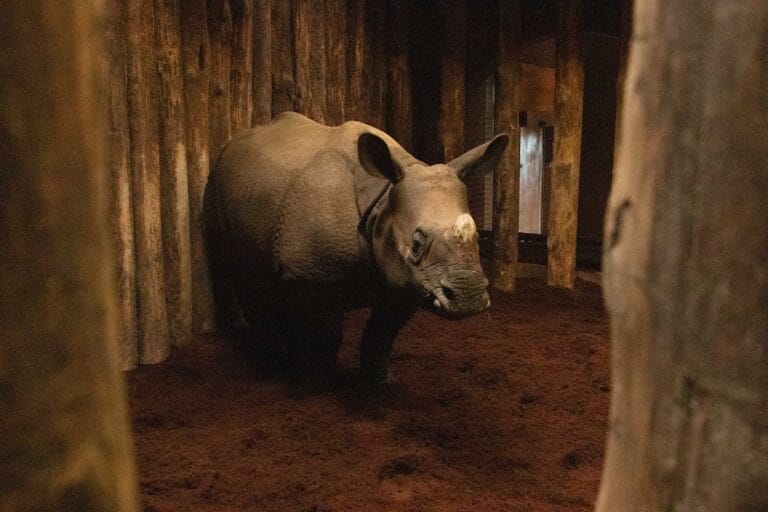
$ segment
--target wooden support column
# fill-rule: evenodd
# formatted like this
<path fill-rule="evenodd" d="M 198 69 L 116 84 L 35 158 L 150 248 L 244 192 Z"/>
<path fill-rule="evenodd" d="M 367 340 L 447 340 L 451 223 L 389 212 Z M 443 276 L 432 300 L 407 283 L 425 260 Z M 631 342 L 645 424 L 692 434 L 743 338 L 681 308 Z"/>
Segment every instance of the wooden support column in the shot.
<path fill-rule="evenodd" d="M 409 58 L 410 36 L 410 28 L 409 21 L 414 15 L 407 2 L 401 2 L 394 0 L 388 0 L 386 4 L 386 18 L 388 39 L 387 70 L 387 119 L 386 128 L 388 133 L 394 138 L 407 150 L 413 151 L 413 134 L 411 74 Z"/>
<path fill-rule="evenodd" d="M 520 130 L 519 126 L 518 85 L 521 73 L 520 60 L 520 43 L 521 33 L 519 4 L 517 0 L 499 3 L 499 17 L 498 62 L 496 76 L 495 99 L 495 131 L 508 133 L 511 140 L 502 156 L 494 176 L 494 207 L 493 228 L 494 238 L 492 262 L 491 281 L 493 287 L 509 293 L 515 289 L 518 259 L 520 152 Z"/>
<path fill-rule="evenodd" d="M 109 239 L 107 193 L 107 126 L 102 96 L 106 89 L 98 59 L 104 31 L 97 2 L 28 0 L 4 1 L 0 27 L 4 42 L 0 47 L 0 282 L 0 431 L 0 511 L 55 511 L 132 512 L 137 510 L 135 467 L 128 425 L 124 387 L 118 366 L 113 247 Z M 124 125 L 123 107 L 114 103 L 113 122 L 118 116 Z M 110 52 L 120 51 L 112 39 Z M 110 37 L 116 37 L 112 16 Z"/>
<path fill-rule="evenodd" d="M 367 122 L 382 130 L 386 129 L 387 109 L 387 51 L 388 35 L 386 29 L 385 3 L 381 0 L 373 2 L 368 2 L 365 7 L 365 35 L 363 73 L 363 95 L 365 99 L 367 114 Z"/>
<path fill-rule="evenodd" d="M 577 222 L 584 80 L 582 52 L 582 0 L 558 0 L 558 25 L 556 37 L 555 133 L 551 180 L 549 225 L 547 230 L 548 264 L 547 281 L 549 285 L 572 289 L 575 283 Z"/>
<path fill-rule="evenodd" d="M 190 212 L 190 228 L 192 271 L 193 315 L 193 325 L 195 332 L 208 332 L 214 329 L 214 303 L 204 233 L 203 199 L 210 168 L 209 129 L 208 113 L 210 81 L 210 46 L 208 34 L 208 21 L 206 0 L 182 0 L 181 5 L 181 22 L 183 70 L 186 110 L 186 139 Z"/>
<path fill-rule="evenodd" d="M 152 0 L 128 0 L 127 21 L 129 48 L 129 89 L 132 187 L 136 254 L 137 306 L 138 335 L 140 363 L 152 364 L 164 361 L 169 352 L 169 330 L 165 290 L 164 265 L 161 218 L 160 156 L 159 150 L 157 61 L 154 42 L 155 34 L 155 23 Z"/>
<path fill-rule="evenodd" d="M 448 162 L 463 153 L 465 148 L 464 133 L 465 90 L 466 28 L 466 6 L 464 0 L 438 0 L 438 15 L 440 22 L 439 29 L 442 36 L 441 47 L 441 102 L 438 126 L 442 160 Z"/>
<path fill-rule="evenodd" d="M 253 6 L 254 0 L 231 0 L 232 22 L 233 29 L 232 33 L 231 80 L 231 99 L 232 135 L 236 134 L 251 127 L 253 112 L 253 33 L 254 13 Z"/>
<path fill-rule="evenodd" d="M 316 0 L 292 0 L 292 12 L 294 43 L 295 96 L 293 109 L 320 123 L 325 123 L 326 96 L 325 24 L 323 3 Z"/>
<path fill-rule="evenodd" d="M 192 338 L 192 269 L 190 235 L 190 220 L 183 78 L 181 72 L 180 0 L 160 0 L 155 3 L 157 53 L 159 77 L 160 134 L 160 158 L 162 222 L 167 306 L 171 342 L 176 345 L 185 346 Z"/>
<path fill-rule="evenodd" d="M 208 18 L 210 45 L 211 72 L 209 114 L 209 142 L 211 165 L 213 169 L 221 151 L 232 136 L 231 107 L 232 103 L 231 92 L 231 71 L 232 53 L 231 49 L 232 29 L 232 18 L 229 0 L 208 0 Z"/>
<path fill-rule="evenodd" d="M 253 75 L 252 91 L 253 110 L 252 125 L 267 124 L 272 118 L 272 6 L 271 0 L 254 0 L 252 51 L 253 57 L 252 75 Z"/>
<path fill-rule="evenodd" d="M 133 214 L 131 200 L 130 135 L 128 116 L 126 67 L 128 56 L 125 2 L 121 0 L 109 0 L 106 5 L 107 14 L 105 50 L 102 60 L 102 74 L 110 79 L 106 89 L 104 110 L 108 117 L 107 145 L 108 165 L 107 185 L 109 212 L 109 219 L 117 285 L 117 335 L 121 369 L 128 370 L 135 368 L 138 362 L 136 311 L 136 279 Z"/>
<path fill-rule="evenodd" d="M 621 0 L 621 22 L 619 48 L 619 69 L 617 81 L 617 94 L 615 120 L 614 151 L 613 166 L 612 173 L 616 168 L 618 163 L 618 159 L 621 143 L 621 120 L 623 108 L 623 93 L 625 81 L 628 60 L 629 44 L 631 36 L 632 26 L 632 16 L 633 0 Z"/>
<path fill-rule="evenodd" d="M 326 122 L 330 125 L 337 125 L 345 122 L 345 107 L 347 88 L 347 74 L 346 57 L 347 33 L 346 0 L 325 0 L 326 62 Z"/>
<path fill-rule="evenodd" d="M 768 88 L 768 62 L 765 58 L 765 36 L 768 32 L 768 4 L 762 0 L 717 1 L 702 10 L 700 5 L 678 2 L 636 2 L 631 54 L 624 92 L 623 139 L 606 218 L 603 286 L 612 326 L 612 391 L 607 450 L 597 512 L 666 510 L 715 511 L 768 511 L 768 241 L 765 220 L 768 216 L 768 109 L 765 93 Z"/>
<path fill-rule="evenodd" d="M 345 107 L 347 120 L 353 120 L 364 121 L 367 115 L 363 102 L 363 78 L 365 35 L 366 28 L 365 19 L 365 0 L 350 0 L 347 6 L 347 24 L 349 40 L 347 46 L 347 94 Z"/>
<path fill-rule="evenodd" d="M 294 43 L 292 20 L 291 0 L 272 0 L 271 11 L 272 30 L 271 39 L 272 45 L 271 50 L 272 72 L 272 116 L 274 117 L 285 111 L 294 111 L 295 86 L 294 77 L 293 47 Z"/>

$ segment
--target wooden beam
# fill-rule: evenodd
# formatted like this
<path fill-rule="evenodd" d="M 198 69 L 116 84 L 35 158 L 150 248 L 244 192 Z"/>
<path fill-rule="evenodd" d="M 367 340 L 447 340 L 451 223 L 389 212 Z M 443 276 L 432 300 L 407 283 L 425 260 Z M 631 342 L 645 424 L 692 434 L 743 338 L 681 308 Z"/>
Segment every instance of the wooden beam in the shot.
<path fill-rule="evenodd" d="M 107 187 L 109 210 L 109 225 L 111 230 L 117 287 L 117 334 L 120 363 L 123 370 L 134 369 L 138 363 L 136 308 L 136 278 L 130 158 L 130 135 L 127 96 L 127 69 L 128 53 L 125 2 L 121 0 L 110 0 L 107 5 L 106 39 L 102 65 L 103 75 L 110 78 L 103 98 L 106 103 L 104 109 L 108 117 L 107 145 L 108 163 Z"/>
<path fill-rule="evenodd" d="M 768 114 L 765 93 L 768 88 L 768 62 L 765 58 L 765 35 L 768 31 L 768 4 L 762 0 L 723 1 L 702 10 L 700 5 L 678 2 L 636 2 L 630 64 L 625 82 L 621 148 L 606 217 L 603 287 L 611 320 L 612 354 L 612 391 L 607 452 L 596 510 L 635 512 L 653 510 L 768 511 L 768 276 L 768 231 L 765 227 L 768 191 Z"/>
<path fill-rule="evenodd" d="M 221 151 L 232 136 L 232 123 L 231 73 L 232 53 L 231 42 L 233 30 L 231 9 L 229 0 L 208 0 L 208 19 L 210 47 L 211 72 L 209 110 L 209 145 L 211 160 L 211 166 L 213 167 Z"/>
<path fill-rule="evenodd" d="M 338 125 L 345 121 L 347 81 L 346 45 L 347 31 L 346 0 L 325 0 L 326 62 L 326 122 L 330 125 Z"/>
<path fill-rule="evenodd" d="M 231 4 L 232 26 L 231 59 L 231 119 L 233 135 L 250 128 L 253 116 L 253 35 L 254 13 L 254 0 L 230 0 Z"/>
<path fill-rule="evenodd" d="M 276 116 L 285 111 L 293 111 L 295 94 L 294 67 L 294 52 L 293 48 L 294 42 L 292 20 L 291 1 L 285 0 L 272 0 L 271 11 L 271 38 L 272 46 L 271 51 L 272 73 L 272 117 Z"/>
<path fill-rule="evenodd" d="M 409 56 L 410 40 L 410 20 L 413 16 L 413 12 L 408 2 L 400 2 L 396 0 L 388 0 L 386 6 L 387 31 L 389 40 L 387 58 L 387 121 L 386 126 L 387 132 L 401 144 L 407 151 L 413 151 L 413 134 L 411 73 Z"/>
<path fill-rule="evenodd" d="M 75 510 L 130 512 L 138 510 L 134 461 L 130 439 L 124 388 L 118 366 L 113 254 L 108 232 L 106 139 L 108 130 L 103 111 L 103 86 L 98 54 L 104 36 L 99 2 L 12 0 L 4 2 L 0 25 L 4 43 L 0 46 L 0 251 L 0 408 L 1 414 L 0 461 L 0 511 L 41 510 L 52 511 Z"/>
<path fill-rule="evenodd" d="M 558 0 L 558 27 L 556 36 L 555 145 L 552 165 L 548 235 L 548 285 L 572 289 L 575 285 L 577 221 L 584 79 L 582 52 L 582 0 Z"/>
<path fill-rule="evenodd" d="M 294 44 L 295 86 L 294 110 L 320 123 L 325 123 L 326 97 L 325 20 L 323 3 L 316 0 L 292 0 L 292 12 Z"/>
<path fill-rule="evenodd" d="M 254 0 L 253 43 L 253 67 L 252 71 L 253 79 L 253 112 L 252 125 L 266 124 L 272 119 L 272 4 L 271 0 Z"/>
<path fill-rule="evenodd" d="M 181 72 L 180 0 L 163 0 L 156 3 L 156 34 L 159 80 L 160 130 L 159 134 L 163 241 L 167 307 L 171 342 L 176 345 L 186 345 L 192 338 L 192 264 L 191 257 L 189 200 L 183 79 Z"/>
<path fill-rule="evenodd" d="M 493 229 L 494 236 L 491 277 L 491 283 L 494 288 L 508 292 L 514 291 L 516 283 L 518 256 L 519 206 L 520 170 L 520 137 L 518 95 L 518 86 L 521 74 L 520 59 L 520 47 L 521 31 L 519 2 L 516 0 L 499 3 L 499 24 L 498 63 L 496 75 L 495 102 L 495 124 L 497 132 L 506 132 L 511 138 L 494 175 L 494 206 Z"/>
<path fill-rule="evenodd" d="M 128 0 L 127 14 L 129 50 L 129 89 L 132 183 L 136 260 L 137 310 L 139 351 L 141 363 L 152 364 L 164 361 L 169 352 L 169 329 L 165 291 L 164 258 L 162 243 L 160 164 L 158 120 L 158 95 L 157 60 L 154 42 L 155 34 L 155 23 L 152 0 Z"/>
<path fill-rule="evenodd" d="M 363 79 L 365 36 L 366 27 L 365 14 L 365 0 L 350 0 L 347 5 L 347 24 L 349 41 L 347 45 L 347 94 L 345 106 L 346 119 L 364 121 L 367 115 L 363 102 Z"/>
<path fill-rule="evenodd" d="M 441 90 L 440 94 L 441 106 L 438 124 L 439 136 L 443 161 L 447 162 L 457 157 L 465 151 L 464 122 L 465 100 L 466 16 L 466 5 L 464 0 L 438 0 L 439 31 L 442 35 L 441 50 Z"/>
<path fill-rule="evenodd" d="M 208 109 L 211 70 L 210 45 L 208 34 L 208 20 L 206 0 L 183 0 L 181 4 L 182 49 L 184 87 L 186 108 L 186 139 L 190 212 L 190 230 L 192 269 L 193 323 L 195 332 L 208 332 L 213 330 L 215 317 L 213 296 L 204 233 L 203 199 L 210 168 L 209 127 Z"/>

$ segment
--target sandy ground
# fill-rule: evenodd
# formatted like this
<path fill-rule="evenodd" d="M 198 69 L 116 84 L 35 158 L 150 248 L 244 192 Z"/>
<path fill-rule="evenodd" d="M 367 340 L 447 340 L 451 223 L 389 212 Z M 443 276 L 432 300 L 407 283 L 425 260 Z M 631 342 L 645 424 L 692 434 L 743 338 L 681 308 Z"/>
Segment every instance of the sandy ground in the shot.
<path fill-rule="evenodd" d="M 575 292 L 547 289 L 536 279 L 524 279 L 515 295 L 494 294 L 490 312 L 454 323 L 421 311 L 400 334 L 391 363 L 396 385 L 379 389 L 355 387 L 350 376 L 331 389 L 314 389 L 292 387 L 274 363 L 218 336 L 200 337 L 191 346 L 176 350 L 167 363 L 130 372 L 128 378 L 137 449 L 142 500 L 146 511 L 286 511 L 309 512 L 372 511 L 564 511 L 591 511 L 599 483 L 609 397 L 607 322 L 598 285 L 579 280 Z M 348 315 L 340 365 L 351 376 L 356 365 L 357 343 L 368 312 L 363 310 Z"/>

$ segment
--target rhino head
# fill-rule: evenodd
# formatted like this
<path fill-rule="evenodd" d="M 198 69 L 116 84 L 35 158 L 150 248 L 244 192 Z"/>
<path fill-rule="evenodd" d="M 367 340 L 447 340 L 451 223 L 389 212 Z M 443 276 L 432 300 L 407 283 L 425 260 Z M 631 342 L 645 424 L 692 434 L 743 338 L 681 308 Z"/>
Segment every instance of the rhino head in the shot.
<path fill-rule="evenodd" d="M 371 252 L 388 286 L 417 293 L 423 297 L 427 306 L 439 315 L 450 318 L 460 318 L 483 311 L 489 306 L 488 283 L 481 268 L 476 225 L 469 212 L 466 187 L 462 180 L 470 174 L 491 169 L 496 165 L 510 138 L 504 133 L 446 164 L 428 165 L 413 158 L 398 147 L 395 152 L 380 136 L 364 132 L 358 139 L 358 156 L 362 166 L 370 175 L 390 182 L 371 206 L 365 230 Z"/>

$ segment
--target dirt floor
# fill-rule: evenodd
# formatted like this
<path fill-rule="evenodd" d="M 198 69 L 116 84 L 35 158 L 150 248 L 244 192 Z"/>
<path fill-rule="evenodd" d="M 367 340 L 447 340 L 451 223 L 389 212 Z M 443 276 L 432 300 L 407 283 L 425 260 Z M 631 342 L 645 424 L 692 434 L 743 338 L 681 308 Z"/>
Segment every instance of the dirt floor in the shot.
<path fill-rule="evenodd" d="M 495 294 L 490 312 L 459 322 L 450 322 L 420 311 L 402 332 L 391 360 L 396 385 L 376 391 L 353 386 L 349 378 L 334 388 L 315 391 L 291 386 L 278 369 L 234 344 L 215 336 L 200 338 L 187 348 L 176 350 L 168 362 L 154 367 L 143 367 L 128 374 L 133 421 L 135 429 L 142 500 L 146 511 L 286 511 L 309 512 L 372 511 L 548 511 L 591 511 L 600 478 L 609 396 L 607 323 L 598 286 L 580 280 L 574 292 L 552 290 L 528 278 L 513 296 Z M 346 323 L 341 365 L 351 375 L 356 364 L 356 347 L 368 311 L 350 313 Z"/>

